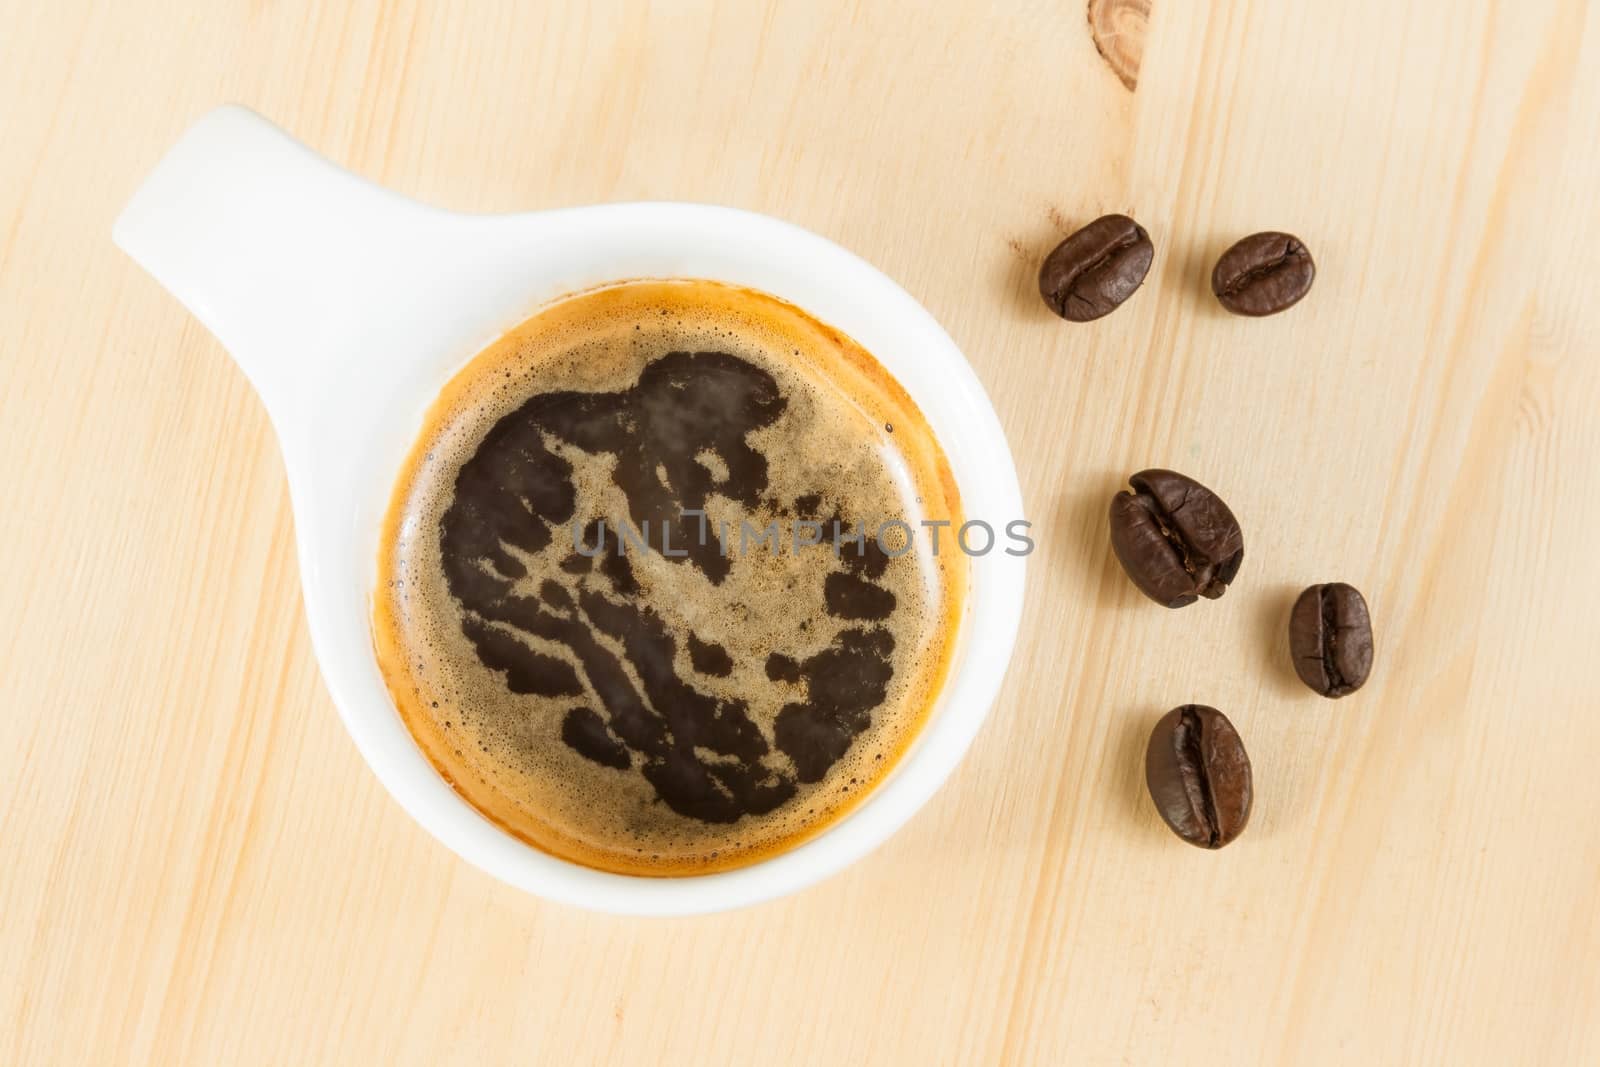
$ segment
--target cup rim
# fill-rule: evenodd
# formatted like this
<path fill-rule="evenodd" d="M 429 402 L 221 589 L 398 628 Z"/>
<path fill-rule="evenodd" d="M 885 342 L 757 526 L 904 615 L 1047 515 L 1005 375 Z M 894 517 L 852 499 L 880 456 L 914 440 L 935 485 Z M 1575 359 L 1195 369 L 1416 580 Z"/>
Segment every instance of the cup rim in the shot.
<path fill-rule="evenodd" d="M 595 911 L 627 915 L 688 915 L 738 908 L 797 891 L 840 871 L 890 838 L 948 780 L 985 719 L 1009 664 L 1023 608 L 1026 558 L 995 550 L 968 559 L 968 587 L 957 651 L 933 708 L 897 765 L 853 810 L 802 843 L 743 867 L 713 873 L 658 877 L 600 871 L 549 855 L 497 826 L 450 787 L 412 740 L 384 685 L 371 644 L 369 611 L 359 611 L 361 634 L 353 633 L 348 578 L 315 547 L 326 524 L 344 527 L 342 537 L 373 561 L 377 536 L 375 518 L 295 474 L 311 465 L 288 461 L 308 621 L 315 650 L 336 705 L 357 748 L 391 795 L 423 828 L 464 859 L 494 877 L 538 896 Z M 650 277 L 700 278 L 746 286 L 784 299 L 854 338 L 883 365 L 917 402 L 949 461 L 967 519 L 982 518 L 996 528 L 1025 515 L 1013 457 L 993 406 L 965 356 L 925 308 L 889 277 L 847 249 L 796 225 L 742 209 L 672 202 L 640 202 L 565 209 L 522 216 L 473 216 L 476 227 L 524 228 L 546 258 L 588 259 L 594 270 L 569 262 L 530 285 L 536 308 L 604 283 Z M 364 582 L 358 606 L 369 606 L 370 582 Z M 434 381 L 428 400 L 450 379 Z M 379 493 L 386 504 L 392 476 Z"/>

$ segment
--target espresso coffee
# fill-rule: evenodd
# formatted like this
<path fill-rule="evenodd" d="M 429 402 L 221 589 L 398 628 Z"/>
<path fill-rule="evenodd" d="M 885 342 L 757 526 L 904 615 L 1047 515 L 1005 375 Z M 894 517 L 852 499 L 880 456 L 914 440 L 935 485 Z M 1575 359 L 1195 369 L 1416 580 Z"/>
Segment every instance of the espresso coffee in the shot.
<path fill-rule="evenodd" d="M 934 540 L 924 523 L 961 523 L 958 493 L 939 445 L 910 397 L 862 347 L 789 304 L 749 290 L 703 281 L 643 281 L 594 290 L 551 305 L 482 352 L 444 389 L 401 472 L 382 531 L 373 623 L 379 661 L 404 722 L 434 766 L 484 815 L 526 841 L 561 858 L 613 872 L 677 876 L 740 866 L 794 845 L 841 817 L 888 772 L 922 725 L 946 673 L 965 593 L 966 561 L 950 535 Z"/>

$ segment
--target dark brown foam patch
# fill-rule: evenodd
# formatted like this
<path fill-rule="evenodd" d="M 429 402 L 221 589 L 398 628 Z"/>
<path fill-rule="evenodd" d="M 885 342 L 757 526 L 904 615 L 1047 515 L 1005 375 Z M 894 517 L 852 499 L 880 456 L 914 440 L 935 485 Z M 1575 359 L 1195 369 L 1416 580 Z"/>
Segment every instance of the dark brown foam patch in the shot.
<path fill-rule="evenodd" d="M 825 578 L 825 596 L 829 612 L 838 618 L 856 620 L 886 620 L 895 610 L 896 602 L 893 592 L 868 580 L 847 573 L 833 573 Z"/>
<path fill-rule="evenodd" d="M 702 674 L 719 677 L 726 677 L 732 673 L 734 666 L 732 658 L 724 647 L 714 642 L 703 642 L 692 632 L 689 636 L 689 648 L 691 662 L 695 670 Z"/>
<path fill-rule="evenodd" d="M 590 708 L 579 706 L 569 710 L 563 719 L 562 740 L 575 751 L 604 766 L 625 770 L 632 766 L 628 748 L 622 741 L 611 733 L 604 720 Z"/>

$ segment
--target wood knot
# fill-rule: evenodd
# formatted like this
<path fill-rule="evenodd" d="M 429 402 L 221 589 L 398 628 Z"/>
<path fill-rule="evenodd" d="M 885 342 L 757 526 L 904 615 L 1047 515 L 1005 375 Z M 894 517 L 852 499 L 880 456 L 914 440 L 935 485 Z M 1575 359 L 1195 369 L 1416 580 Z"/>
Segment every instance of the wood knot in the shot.
<path fill-rule="evenodd" d="M 1112 71 L 1129 91 L 1136 90 L 1150 14 L 1150 0 L 1088 0 L 1087 17 L 1095 47 Z"/>

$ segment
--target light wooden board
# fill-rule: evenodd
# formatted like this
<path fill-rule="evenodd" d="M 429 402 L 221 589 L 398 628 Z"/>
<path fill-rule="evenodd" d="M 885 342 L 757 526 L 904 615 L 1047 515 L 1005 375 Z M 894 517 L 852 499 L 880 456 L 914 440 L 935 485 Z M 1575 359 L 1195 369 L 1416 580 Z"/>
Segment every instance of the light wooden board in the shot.
<path fill-rule="evenodd" d="M 1600 10 L 1576 0 L 1276 3 L 1155 0 L 1144 37 L 1134 10 L 1113 49 L 1144 54 L 1131 92 L 1096 54 L 1082 2 L 728 5 L 0 2 L 0 843 L 0 1063 L 38 1063 L 1545 1063 L 1600 1063 L 1600 672 L 1600 299 Z M 964 766 L 891 844 L 831 882 L 771 906 L 690 921 L 622 921 L 542 904 L 468 869 L 418 829 L 380 789 L 340 727 L 307 645 L 282 467 L 260 405 L 214 339 L 109 243 L 110 222 L 139 179 L 195 116 L 229 99 L 255 106 L 343 165 L 421 199 L 481 212 L 653 197 L 717 201 L 783 216 L 848 245 L 903 282 L 953 333 L 989 390 L 1014 445 L 1038 539 L 1023 635 L 1004 693 Z M 1103 509 L 1124 474 L 1147 465 L 1174 465 L 1218 489 L 1246 524 L 1245 570 L 1225 599 L 1170 613 L 1140 599 L 1109 556 Z M 1184 847 L 1160 825 L 1143 791 L 1141 747 L 1158 714 L 1188 700 L 1227 710 L 1255 756 L 1258 804 L 1247 836 L 1217 855 Z M 1032 291 L 1038 258 L 1071 226 L 1112 209 L 1135 214 L 1158 244 L 1152 276 L 1125 309 L 1088 327 L 1053 320 Z M 1315 699 L 1289 673 L 1283 622 L 1300 586 L 1337 578 L 1364 588 L 1374 608 L 1380 655 L 1368 689 L 1339 703 Z M 1205 290 L 1210 262 L 1236 236 L 1273 227 L 1300 234 L 1321 267 L 1309 300 L 1275 320 L 1228 318 Z"/>

